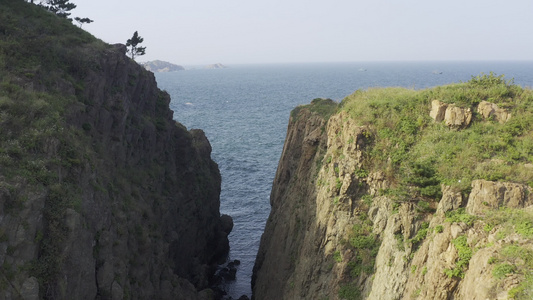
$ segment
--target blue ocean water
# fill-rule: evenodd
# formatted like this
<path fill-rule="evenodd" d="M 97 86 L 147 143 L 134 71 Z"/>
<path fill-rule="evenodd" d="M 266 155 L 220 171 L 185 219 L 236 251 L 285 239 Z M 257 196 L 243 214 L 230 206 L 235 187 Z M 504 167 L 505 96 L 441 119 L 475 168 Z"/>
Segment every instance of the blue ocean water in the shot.
<path fill-rule="evenodd" d="M 172 99 L 170 106 L 174 112 L 174 118 L 189 128 L 200 128 L 204 130 L 213 148 L 212 157 L 218 163 L 222 176 L 221 212 L 233 216 L 234 228 L 230 236 L 230 258 L 242 261 L 237 273 L 237 280 L 226 287 L 228 294 L 235 299 L 244 294 L 251 296 L 251 274 L 261 235 L 270 211 L 269 198 L 271 187 L 281 153 L 291 110 L 298 105 L 310 103 L 314 98 L 330 98 L 337 101 L 359 89 L 395 86 L 419 89 L 468 80 L 474 75 L 493 72 L 508 79 L 514 78 L 514 83 L 526 87 L 533 87 L 533 62 L 382 62 L 378 63 L 341 63 L 262 65 L 236 65 L 226 69 L 200 69 L 166 73 L 156 73 L 157 85 L 169 93 Z"/>

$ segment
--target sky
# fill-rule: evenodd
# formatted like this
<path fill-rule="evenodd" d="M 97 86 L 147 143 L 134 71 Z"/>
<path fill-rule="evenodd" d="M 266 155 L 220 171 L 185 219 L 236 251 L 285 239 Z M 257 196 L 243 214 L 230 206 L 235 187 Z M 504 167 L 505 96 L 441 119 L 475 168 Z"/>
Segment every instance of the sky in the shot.
<path fill-rule="evenodd" d="M 149 0 L 129 0 L 125 1 L 101 0 L 70 0 L 78 6 L 72 12 L 71 17 L 87 17 L 95 21 L 90 24 L 84 24 L 82 28 L 108 43 L 125 43 L 137 31 L 144 40 L 141 46 L 146 46 L 146 54 L 136 59 L 141 62 L 159 59 L 181 65 L 231 64 L 392 61 L 533 60 L 533 0 L 364 0 Z"/>

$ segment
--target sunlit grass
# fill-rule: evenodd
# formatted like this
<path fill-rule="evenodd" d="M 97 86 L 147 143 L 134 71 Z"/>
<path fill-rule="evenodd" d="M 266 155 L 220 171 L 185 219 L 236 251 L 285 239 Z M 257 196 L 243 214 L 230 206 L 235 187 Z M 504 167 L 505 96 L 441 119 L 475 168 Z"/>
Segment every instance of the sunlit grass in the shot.
<path fill-rule="evenodd" d="M 533 163 L 533 91 L 514 85 L 500 76 L 482 74 L 467 82 L 432 88 L 420 91 L 402 88 L 376 88 L 363 91 L 358 91 L 344 99 L 340 105 L 341 109 L 346 112 L 360 125 L 370 126 L 373 136 L 372 145 L 365 163 L 368 170 L 388 170 L 388 178 L 394 178 L 397 184 L 405 183 L 407 178 L 415 173 L 412 167 L 424 165 L 427 169 L 435 170 L 438 182 L 466 189 L 474 179 L 502 180 L 533 185 L 533 169 L 526 165 Z M 474 114 L 471 125 L 464 130 L 452 130 L 443 123 L 435 123 L 430 117 L 431 101 L 436 99 L 448 103 L 453 103 L 460 107 L 471 108 Z M 484 120 L 476 112 L 477 105 L 483 100 L 495 103 L 508 110 L 512 115 L 511 120 L 504 124 L 489 120 Z"/>

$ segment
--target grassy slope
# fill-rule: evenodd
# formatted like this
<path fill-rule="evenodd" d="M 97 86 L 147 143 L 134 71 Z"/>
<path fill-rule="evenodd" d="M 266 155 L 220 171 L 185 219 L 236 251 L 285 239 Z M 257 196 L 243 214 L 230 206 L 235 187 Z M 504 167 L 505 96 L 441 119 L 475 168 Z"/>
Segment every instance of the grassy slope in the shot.
<path fill-rule="evenodd" d="M 89 140 L 80 130 L 68 126 L 65 121 L 68 107 L 78 101 L 76 95 L 83 87 L 81 83 L 82 72 L 90 62 L 91 56 L 79 56 L 79 48 L 105 49 L 105 44 L 68 22 L 34 5 L 18 0 L 5 0 L 0 3 L 0 190 L 4 199 L 4 213 L 17 216 L 17 211 L 23 208 L 28 195 L 34 193 L 47 193 L 44 211 L 45 228 L 36 235 L 35 241 L 41 244 L 39 259 L 17 269 L 21 274 L 28 272 L 39 279 L 41 284 L 45 285 L 54 280 L 60 265 L 61 245 L 65 238 L 64 215 L 66 208 L 79 209 L 81 202 L 80 191 L 70 171 L 89 163 L 94 154 L 89 149 Z M 16 276 L 15 267 L 4 262 L 3 270 L 12 270 L 2 278 L 10 281 Z M 7 239 L 0 230 L 0 240 Z M 1 280 L 0 288 L 9 283 Z"/>
<path fill-rule="evenodd" d="M 377 169 L 388 170 L 388 174 L 398 184 L 411 184 L 423 187 L 442 183 L 467 190 L 473 179 L 500 180 L 528 184 L 533 187 L 533 170 L 524 166 L 533 163 L 533 91 L 522 88 L 504 80 L 502 76 L 496 76 L 491 74 L 478 76 L 467 82 L 418 91 L 399 88 L 373 89 L 366 91 L 359 91 L 346 98 L 340 105 L 342 110 L 346 111 L 361 125 L 369 125 L 373 131 L 374 141 L 365 166 L 369 171 Z M 472 124 L 464 130 L 451 130 L 443 123 L 435 123 L 429 116 L 431 101 L 435 99 L 466 108 L 471 108 L 474 114 Z M 500 107 L 508 109 L 511 113 L 512 119 L 504 124 L 488 120 L 482 120 L 476 109 L 477 104 L 484 100 L 495 103 Z"/>
<path fill-rule="evenodd" d="M 53 139 L 59 139 L 62 145 L 76 145 L 77 133 L 65 126 L 63 117 L 69 105 L 77 101 L 73 94 L 65 93 L 64 88 L 77 90 L 84 88 L 71 75 L 82 71 L 84 64 L 88 64 L 88 58 L 80 56 L 76 50 L 82 46 L 105 47 L 103 43 L 97 40 L 89 34 L 72 25 L 68 20 L 59 18 L 23 1 L 7 0 L 0 5 L 0 161 L 3 175 L 8 177 L 21 176 L 33 182 L 50 183 L 55 175 L 48 171 L 57 163 L 67 164 L 80 162 L 76 157 L 71 157 L 74 153 L 65 147 L 57 147 L 61 150 L 53 157 L 46 153 L 47 144 Z"/>
<path fill-rule="evenodd" d="M 383 88 L 358 91 L 344 99 L 337 110 L 346 112 L 360 125 L 369 127 L 372 133 L 372 143 L 366 155 L 363 169 L 359 170 L 357 174 L 366 174 L 370 171 L 383 170 L 396 187 L 381 193 L 387 194 L 399 203 L 403 201 L 415 202 L 419 208 L 427 208 L 431 212 L 429 203 L 441 200 L 441 184 L 449 185 L 468 195 L 472 180 L 481 179 L 521 183 L 533 186 L 533 91 L 514 85 L 502 77 L 491 74 L 478 76 L 467 82 L 418 91 L 400 88 Z M 520 274 L 523 279 L 519 285 L 508 292 L 512 299 L 529 299 L 533 291 L 533 250 L 519 246 L 507 246 L 489 262 L 494 264 L 493 277 L 499 281 L 510 273 Z M 461 216 L 461 220 L 448 220 L 452 222 L 461 222 L 465 219 L 478 220 L 484 223 L 488 232 L 497 225 L 499 240 L 510 234 L 517 234 L 526 239 L 533 238 L 533 211 L 502 208 L 483 217 L 468 216 L 464 211 L 451 213 Z M 471 109 L 474 113 L 473 120 L 468 128 L 460 130 L 451 130 L 442 122 L 437 124 L 428 116 L 433 99 Z M 489 120 L 483 120 L 476 112 L 477 104 L 484 100 L 491 102 L 510 111 L 513 119 L 504 124 Z M 469 248 L 470 256 L 454 270 L 448 270 L 450 276 L 462 277 L 474 250 Z M 454 244 L 460 254 L 466 250 Z M 342 287 L 339 293 L 344 295 L 346 287 Z"/>

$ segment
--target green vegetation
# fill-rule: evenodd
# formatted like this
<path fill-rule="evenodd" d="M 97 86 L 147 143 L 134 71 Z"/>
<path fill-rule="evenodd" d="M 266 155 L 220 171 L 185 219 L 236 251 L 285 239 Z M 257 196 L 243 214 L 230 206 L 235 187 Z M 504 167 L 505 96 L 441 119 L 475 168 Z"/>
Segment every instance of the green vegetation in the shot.
<path fill-rule="evenodd" d="M 91 61 L 95 57 L 82 57 L 80 53 L 90 53 L 86 50 L 81 50 L 81 46 L 105 50 L 105 44 L 86 32 L 73 25 L 69 20 L 61 18 L 49 13 L 44 13 L 42 8 L 18 0 L 4 0 L 0 12 L 0 77 L 4 83 L 16 77 L 29 83 L 33 82 L 34 88 L 38 86 L 45 86 L 49 87 L 56 86 L 59 80 L 67 80 L 82 90 L 81 82 L 75 80 L 71 75 L 84 75 L 85 70 L 91 67 Z M 69 72 L 71 76 L 65 76 L 57 71 Z"/>
<path fill-rule="evenodd" d="M 82 177 L 96 168 L 99 161 L 94 158 L 98 155 L 101 160 L 109 159 L 101 149 L 102 145 L 92 140 L 93 128 L 88 122 L 77 127 L 73 118 L 81 109 L 91 109 L 92 102 L 84 96 L 85 80 L 89 72 L 101 72 L 100 56 L 110 47 L 74 25 L 69 20 L 45 11 L 41 7 L 18 0 L 4 0 L 0 5 L 0 191 L 9 191 L 4 203 L 4 213 L 15 217 L 31 195 L 41 195 L 44 200 L 42 227 L 33 239 L 37 246 L 39 257 L 25 265 L 12 265 L 16 278 L 34 276 L 39 280 L 43 293 L 53 293 L 58 281 L 58 275 L 64 262 L 64 243 L 68 237 L 66 218 L 67 210 L 72 209 L 83 214 L 81 183 Z M 98 168 L 98 179 L 90 182 L 98 198 L 107 198 L 119 201 L 123 199 L 114 184 L 125 177 L 139 177 L 140 185 L 146 185 L 149 173 L 136 169 L 114 179 L 106 178 L 108 170 Z M 0 243 L 4 242 L 3 231 L 0 227 Z M 9 253 L 16 253 L 19 249 L 8 247 Z M 126 213 L 136 214 L 134 207 Z M 4 279 L 0 279 L 0 285 L 5 284 Z M 115 202 L 108 205 L 122 205 Z M 152 177 L 162 178 L 157 174 Z"/>
<path fill-rule="evenodd" d="M 144 40 L 143 38 L 139 36 L 137 31 L 135 31 L 132 37 L 133 38 L 128 39 L 126 43 L 126 45 L 128 48 L 128 52 L 131 56 L 132 59 L 135 59 L 136 56 L 141 56 L 145 54 L 146 47 L 143 47 L 139 46 Z"/>
<path fill-rule="evenodd" d="M 52 12 L 58 16 L 63 18 L 67 18 L 72 14 L 68 11 L 70 11 L 77 7 L 74 3 L 70 3 L 69 0 L 48 0 L 44 2 L 49 5 L 42 6 L 46 9 Z"/>
<path fill-rule="evenodd" d="M 336 253 L 335 251 L 333 257 L 336 262 L 342 262 L 342 257 L 340 251 L 336 251 Z"/>
<path fill-rule="evenodd" d="M 416 249 L 421 242 L 425 239 L 428 233 L 429 229 L 429 223 L 427 222 L 423 222 L 421 226 L 420 230 L 418 230 L 416 235 L 414 236 L 416 237 L 411 238 L 410 241 L 413 246 L 414 249 Z"/>
<path fill-rule="evenodd" d="M 510 274 L 517 274 L 520 280 L 520 284 L 509 291 L 508 296 L 512 299 L 531 299 L 533 296 L 533 250 L 517 244 L 510 244 L 505 246 L 495 255 L 489 258 L 487 263 L 494 266 L 492 270 L 492 276 L 500 281 Z M 491 211 L 487 211 L 483 221 L 486 223 L 483 229 L 488 232 L 497 229 L 496 235 L 497 239 L 502 239 L 511 234 L 517 234 L 525 239 L 529 239 L 533 238 L 533 212 L 529 210 L 517 209 L 503 207 L 498 210 Z"/>
<path fill-rule="evenodd" d="M 345 111 L 360 125 L 368 125 L 372 133 L 372 142 L 363 167 L 367 171 L 381 170 L 400 187 L 408 190 L 409 198 L 401 201 L 417 198 L 440 199 L 440 184 L 446 184 L 466 191 L 474 179 L 502 180 L 533 185 L 532 173 L 523 165 L 533 162 L 533 92 L 529 89 L 524 89 L 492 73 L 488 75 L 482 74 L 466 82 L 417 91 L 403 88 L 380 88 L 358 91 L 344 99 L 339 106 L 341 111 Z M 453 103 L 460 107 L 469 108 L 474 112 L 472 123 L 468 128 L 457 131 L 449 129 L 444 123 L 435 123 L 429 115 L 431 101 L 436 99 L 448 103 Z M 484 100 L 494 103 L 510 112 L 513 117 L 504 125 L 491 120 L 482 120 L 476 109 L 478 104 Z"/>
<path fill-rule="evenodd" d="M 508 295 L 510 299 L 531 299 L 533 296 L 533 250 L 517 245 L 507 245 L 498 253 L 497 257 L 492 257 L 488 262 L 494 265 L 492 272 L 494 278 L 501 280 L 509 274 L 517 274 L 521 280 L 519 285 L 509 290 Z"/>
<path fill-rule="evenodd" d="M 29 185 L 33 190 L 47 192 L 43 211 L 44 231 L 39 231 L 34 239 L 39 245 L 39 259 L 34 261 L 25 269 L 38 278 L 41 285 L 46 286 L 53 284 L 59 271 L 62 260 L 62 244 L 69 233 L 65 223 L 66 209 L 71 208 L 79 212 L 81 208 L 81 199 L 79 186 L 76 177 L 82 167 L 89 165 L 88 161 L 93 154 L 87 146 L 88 138 L 80 129 L 76 129 L 66 124 L 65 119 L 69 109 L 77 103 L 76 95 L 83 90 L 82 77 L 91 64 L 91 56 L 80 57 L 80 47 L 103 49 L 105 45 L 87 33 L 72 25 L 69 20 L 44 12 L 42 8 L 21 1 L 7 0 L 0 5 L 0 159 L 2 183 L 10 192 L 10 197 L 6 201 L 6 213 L 17 213 L 26 199 Z M 74 94 L 65 92 L 65 87 L 73 87 Z"/>
<path fill-rule="evenodd" d="M 449 277 L 455 277 L 464 278 L 464 273 L 467 269 L 469 264 L 470 259 L 471 259 L 473 254 L 473 250 L 468 246 L 467 239 L 465 235 L 460 235 L 456 239 L 452 240 L 453 245 L 454 245 L 458 252 L 458 258 L 455 265 L 454 269 L 445 269 L 445 274 Z"/>
<path fill-rule="evenodd" d="M 292 110 L 291 115 L 294 121 L 296 121 L 299 113 L 302 109 L 307 109 L 314 113 L 318 114 L 326 120 L 337 111 L 338 105 L 337 103 L 330 99 L 317 98 L 312 100 L 311 104 L 299 106 Z"/>
<path fill-rule="evenodd" d="M 350 285 L 342 285 L 339 290 L 338 295 L 340 299 L 351 300 L 356 300 L 361 299 L 362 296 L 360 291 L 356 286 Z"/>
<path fill-rule="evenodd" d="M 502 225 L 498 232 L 504 236 L 512 233 L 516 233 L 527 239 L 533 238 L 533 212 L 529 210 L 515 209 L 503 207 L 495 211 L 488 211 L 484 219 L 487 224 L 484 226 L 491 229 L 498 225 Z"/>
<path fill-rule="evenodd" d="M 113 249 L 130 248 L 132 253 L 123 255 L 109 254 L 117 259 L 113 265 L 127 294 L 143 285 L 144 280 L 128 273 L 119 261 L 135 267 L 148 263 L 143 254 L 150 253 L 150 249 L 162 249 L 166 242 L 162 236 L 161 218 L 165 218 L 168 208 L 188 202 L 194 207 L 203 207 L 201 213 L 219 215 L 214 211 L 220 186 L 218 169 L 204 151 L 206 144 L 183 126 L 171 121 L 167 94 L 158 90 L 150 74 L 121 53 L 126 48 L 104 44 L 66 19 L 22 0 L 2 0 L 0 4 L 0 199 L 0 207 L 7 223 L 0 222 L 0 247 L 7 263 L 0 272 L 0 289 L 19 298 L 20 285 L 29 277 L 36 277 L 40 286 L 40 297 L 45 299 L 68 298 L 65 271 L 79 260 L 75 249 L 81 240 L 92 241 L 90 235 L 102 230 L 113 236 Z M 92 252 L 96 268 L 100 268 L 106 254 L 97 233 L 93 248 L 79 255 L 87 258 Z M 179 211 L 170 226 L 182 227 L 203 216 L 189 214 L 186 209 Z M 35 243 L 33 257 L 24 254 L 26 244 L 9 238 L 15 230 L 23 230 L 25 241 Z M 215 227 L 199 228 L 206 231 L 205 238 L 214 241 Z M 210 254 L 206 253 L 200 259 L 210 264 Z M 153 258 L 165 263 L 156 253 Z M 155 146 L 148 150 L 140 144 Z M 40 218 L 28 217 L 41 213 Z M 77 231 L 70 231 L 73 225 Z"/>
<path fill-rule="evenodd" d="M 458 209 L 453 211 L 449 211 L 445 213 L 446 221 L 452 223 L 456 223 L 461 222 L 467 224 L 468 226 L 472 226 L 474 222 L 478 219 L 477 217 L 466 213 L 465 208 L 460 208 Z"/>
<path fill-rule="evenodd" d="M 514 273 L 516 269 L 516 266 L 507 263 L 503 263 L 495 266 L 492 273 L 495 278 L 500 279 L 504 278 L 507 274 Z"/>
<path fill-rule="evenodd" d="M 360 299 L 361 293 L 357 284 L 360 276 L 370 276 L 374 271 L 375 259 L 377 255 L 381 242 L 377 236 L 372 233 L 372 223 L 365 214 L 361 214 L 358 223 L 353 226 L 350 234 L 348 243 L 352 248 L 355 254 L 355 259 L 349 262 L 348 265 L 352 282 L 343 285 L 339 291 L 339 297 L 342 299 Z"/>

